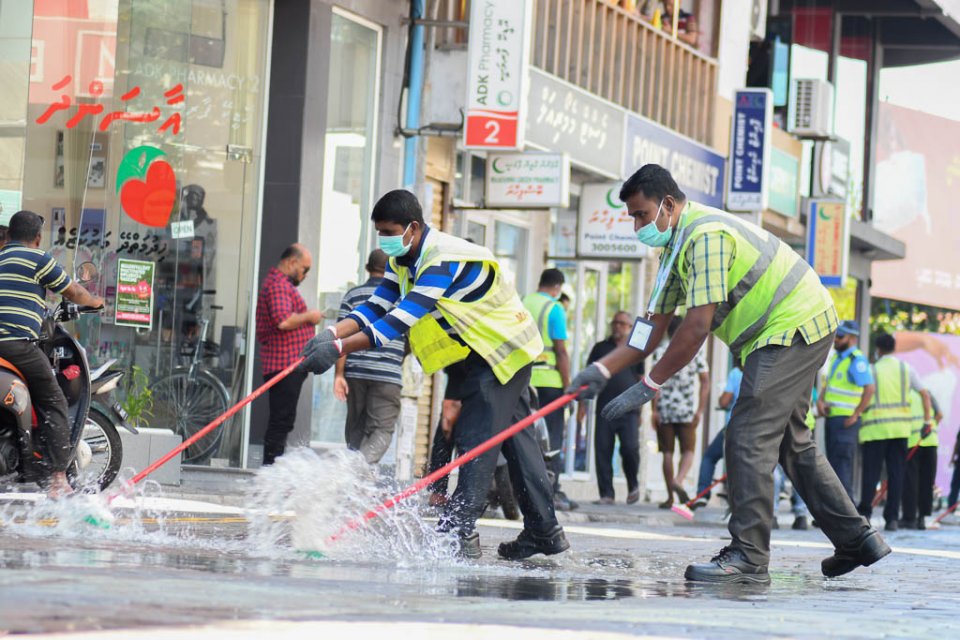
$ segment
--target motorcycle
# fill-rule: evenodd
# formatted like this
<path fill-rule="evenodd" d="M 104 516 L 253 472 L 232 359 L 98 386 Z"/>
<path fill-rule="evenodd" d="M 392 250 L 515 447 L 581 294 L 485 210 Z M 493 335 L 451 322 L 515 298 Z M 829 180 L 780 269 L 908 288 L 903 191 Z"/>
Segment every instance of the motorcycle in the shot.
<path fill-rule="evenodd" d="M 46 312 L 37 344 L 49 359 L 68 404 L 68 421 L 74 454 L 67 471 L 67 478 L 75 489 L 105 489 L 114 481 L 122 465 L 122 446 L 117 426 L 121 425 L 133 433 L 137 432 L 125 422 L 127 415 L 116 401 L 111 402 L 109 394 L 116 388 L 125 372 L 109 370 L 116 360 L 111 360 L 91 373 L 85 350 L 62 324 L 79 318 L 81 314 L 99 313 L 102 309 L 82 307 L 64 300 L 58 305 Z M 12 364 L 0 359 L 0 483 L 8 476 L 14 476 L 17 482 L 43 484 L 52 471 L 47 462 L 46 444 L 38 427 L 38 420 L 25 379 Z M 77 280 L 89 282 L 96 279 L 96 267 L 91 263 L 84 263 L 78 271 L 82 276 Z"/>

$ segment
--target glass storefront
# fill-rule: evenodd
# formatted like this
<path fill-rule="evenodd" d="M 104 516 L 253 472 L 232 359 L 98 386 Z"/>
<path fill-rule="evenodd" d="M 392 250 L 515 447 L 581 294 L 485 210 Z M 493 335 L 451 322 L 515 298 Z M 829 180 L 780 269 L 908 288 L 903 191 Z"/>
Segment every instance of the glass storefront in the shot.
<path fill-rule="evenodd" d="M 270 17 L 270 0 L 93 0 L 73 2 L 0 2 L 0 64 L 6 90 L 0 97 L 0 189 L 19 192 L 22 205 L 46 218 L 45 242 L 66 268 L 91 259 L 100 268 L 101 278 L 91 287 L 106 298 L 108 308 L 101 316 L 88 318 L 77 326 L 94 366 L 115 358 L 121 367 L 139 366 L 148 377 L 156 405 L 143 426 L 191 429 L 204 423 L 246 393 L 252 341 L 251 309 L 257 250 L 257 226 Z M 223 437 L 188 451 L 187 462 L 240 465 L 245 417 L 240 415 L 222 432 Z"/>
<path fill-rule="evenodd" d="M 335 8 L 332 19 L 326 138 L 323 173 L 323 194 L 319 217 L 321 229 L 317 264 L 319 304 L 328 320 L 335 318 L 342 297 L 347 290 L 367 279 L 363 266 L 372 247 L 372 224 L 368 217 L 373 205 L 377 131 L 376 127 L 380 75 L 381 27 Z M 311 440 L 317 443 L 333 443 L 342 446 L 346 406 L 333 397 L 333 370 L 313 379 L 313 416 Z"/>

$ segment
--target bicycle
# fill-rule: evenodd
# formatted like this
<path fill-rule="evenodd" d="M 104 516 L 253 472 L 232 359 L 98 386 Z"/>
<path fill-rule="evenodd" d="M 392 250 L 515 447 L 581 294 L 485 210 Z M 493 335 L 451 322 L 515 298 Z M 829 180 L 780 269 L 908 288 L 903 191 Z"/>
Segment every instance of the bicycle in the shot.
<path fill-rule="evenodd" d="M 174 430 L 186 440 L 229 409 L 231 402 L 230 393 L 218 377 L 204 365 L 204 361 L 219 356 L 219 345 L 206 339 L 210 323 L 209 319 L 201 314 L 200 333 L 194 345 L 184 345 L 180 355 L 190 358 L 189 364 L 177 367 L 167 376 L 157 381 L 152 387 L 154 403 L 154 413 L 160 424 L 174 424 Z M 224 429 L 216 429 L 188 447 L 183 454 L 183 462 L 187 464 L 202 464 L 219 452 Z M 222 310 L 223 306 L 211 305 L 211 310 Z M 215 294 L 215 291 L 203 291 L 203 294 Z"/>

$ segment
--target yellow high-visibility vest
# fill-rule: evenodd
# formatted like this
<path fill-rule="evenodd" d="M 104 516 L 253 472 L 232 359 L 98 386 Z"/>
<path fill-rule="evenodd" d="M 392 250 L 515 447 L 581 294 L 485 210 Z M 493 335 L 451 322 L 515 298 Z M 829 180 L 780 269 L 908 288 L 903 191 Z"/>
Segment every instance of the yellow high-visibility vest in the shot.
<path fill-rule="evenodd" d="M 494 279 L 487 293 L 477 301 L 465 302 L 440 296 L 436 308 L 467 346 L 463 345 L 448 334 L 434 317 L 428 314 L 415 323 L 409 334 L 410 346 L 427 374 L 432 374 L 449 365 L 465 359 L 472 349 L 487 362 L 500 382 L 505 384 L 521 369 L 535 360 L 543 350 L 543 343 L 533 318 L 521 302 L 513 286 L 503 278 L 499 265 L 489 249 L 431 228 L 424 239 L 416 269 L 417 277 L 429 268 L 445 261 L 464 262 L 482 262 L 494 271 Z M 390 266 L 397 275 L 402 296 L 411 289 L 414 281 L 408 268 L 398 264 L 395 258 L 390 258 Z"/>

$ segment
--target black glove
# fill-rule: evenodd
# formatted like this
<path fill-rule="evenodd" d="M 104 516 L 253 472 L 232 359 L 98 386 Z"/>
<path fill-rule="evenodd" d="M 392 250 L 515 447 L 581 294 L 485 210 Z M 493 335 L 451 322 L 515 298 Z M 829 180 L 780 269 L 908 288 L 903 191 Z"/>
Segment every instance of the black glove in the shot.
<path fill-rule="evenodd" d="M 605 420 L 613 420 L 631 411 L 635 410 L 656 397 L 658 390 L 650 386 L 646 383 L 647 378 L 645 378 L 638 383 L 632 386 L 613 400 L 602 410 L 601 415 Z"/>
<path fill-rule="evenodd" d="M 585 400 L 590 399 L 598 395 L 608 382 L 610 374 L 597 363 L 593 363 L 579 372 L 574 378 L 566 390 L 566 393 L 575 393 L 579 391 L 581 387 L 587 387 L 579 393 L 579 400 Z"/>
<path fill-rule="evenodd" d="M 342 354 L 342 341 L 339 339 L 314 344 L 315 337 L 304 349 L 303 356 L 304 360 L 298 367 L 298 371 L 307 371 L 319 375 L 330 369 L 336 362 Z M 310 349 L 312 343 L 314 346 Z"/>
<path fill-rule="evenodd" d="M 336 340 L 336 337 L 330 327 L 329 327 L 310 339 L 304 348 L 301 355 L 305 358 L 309 358 L 315 350 L 325 343 L 330 343 Z"/>
<path fill-rule="evenodd" d="M 933 424 L 929 422 L 923 424 L 921 431 L 921 439 L 925 439 L 931 435 L 933 428 Z"/>

